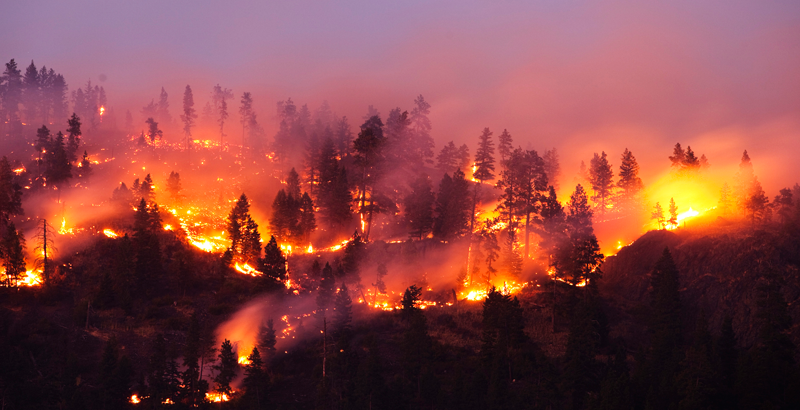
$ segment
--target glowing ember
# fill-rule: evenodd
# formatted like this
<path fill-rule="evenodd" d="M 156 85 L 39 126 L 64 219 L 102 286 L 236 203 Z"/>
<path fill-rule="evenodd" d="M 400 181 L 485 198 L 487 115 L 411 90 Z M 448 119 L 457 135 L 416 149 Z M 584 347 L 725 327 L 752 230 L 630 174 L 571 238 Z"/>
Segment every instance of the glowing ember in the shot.
<path fill-rule="evenodd" d="M 238 359 L 238 363 L 243 366 L 250 365 L 251 363 L 247 356 L 240 356 Z"/>
<path fill-rule="evenodd" d="M 17 175 L 23 174 L 22 173 L 26 170 L 24 166 L 13 170 L 13 172 Z"/>
<path fill-rule="evenodd" d="M 133 404 L 137 404 L 141 402 L 141 399 L 139 398 L 137 394 L 134 394 L 130 397 L 129 402 Z"/>
<path fill-rule="evenodd" d="M 114 230 L 108 229 L 104 229 L 103 231 L 104 235 L 110 238 L 118 238 L 118 234 L 113 231 Z"/>

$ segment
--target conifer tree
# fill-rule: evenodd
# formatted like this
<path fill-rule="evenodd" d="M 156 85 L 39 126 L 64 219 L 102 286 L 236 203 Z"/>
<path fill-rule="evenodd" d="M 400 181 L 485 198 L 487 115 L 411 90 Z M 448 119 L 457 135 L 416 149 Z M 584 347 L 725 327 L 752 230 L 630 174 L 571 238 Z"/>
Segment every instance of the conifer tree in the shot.
<path fill-rule="evenodd" d="M 192 129 L 198 116 L 194 107 L 193 93 L 190 85 L 187 85 L 184 92 L 183 99 L 183 112 L 180 117 L 184 125 L 183 129 L 186 140 L 186 149 L 190 149 L 190 143 L 192 135 Z"/>
<path fill-rule="evenodd" d="M 738 170 L 735 176 L 735 180 L 733 188 L 733 193 L 736 204 L 740 211 L 743 213 L 747 212 L 747 203 L 752 192 L 756 179 L 751 160 L 746 150 L 745 149 Z"/>
<path fill-rule="evenodd" d="M 432 162 L 434 143 L 433 138 L 429 135 L 432 128 L 429 117 L 431 105 L 420 95 L 414 100 L 414 107 L 411 112 L 409 118 L 410 126 L 413 136 L 413 143 L 411 148 L 415 157 L 428 163 Z"/>
<path fill-rule="evenodd" d="M 673 150 L 673 155 L 668 157 L 672 163 L 672 167 L 680 170 L 684 165 L 686 156 L 685 152 L 681 146 L 680 143 L 676 143 L 676 144 Z"/>
<path fill-rule="evenodd" d="M 258 348 L 256 346 L 248 357 L 248 363 L 245 368 L 245 376 L 243 382 L 245 390 L 242 400 L 253 408 L 258 409 L 265 407 L 267 403 L 267 393 L 269 385 L 269 378 L 263 367 L 264 365 Z"/>
<path fill-rule="evenodd" d="M 0 243 L 0 256 L 3 260 L 3 267 L 5 268 L 6 284 L 7 287 L 15 286 L 20 275 L 24 273 L 26 268 L 24 255 L 25 241 L 23 233 L 17 231 L 13 222 L 8 222 L 7 229 Z"/>
<path fill-rule="evenodd" d="M 303 194 L 299 202 L 299 215 L 297 241 L 302 244 L 310 243 L 310 235 L 317 227 L 315 215 L 315 208 L 312 200 L 308 193 L 303 193 Z"/>
<path fill-rule="evenodd" d="M 177 365 L 174 359 L 170 357 L 163 334 L 158 334 L 152 348 L 152 352 L 149 363 L 147 376 L 148 392 L 149 394 L 146 400 L 152 408 L 160 408 L 168 400 L 174 402 L 178 399 L 177 395 L 179 387 Z"/>
<path fill-rule="evenodd" d="M 352 303 L 346 283 L 342 283 L 336 295 L 334 305 L 335 314 L 333 322 L 334 336 L 339 340 L 340 346 L 346 346 L 350 336 L 352 317 Z"/>
<path fill-rule="evenodd" d="M 68 121 L 68 126 L 67 130 L 68 136 L 67 151 L 67 155 L 70 163 L 77 161 L 77 154 L 81 139 L 82 134 L 80 118 L 74 113 Z"/>
<path fill-rule="evenodd" d="M 181 375 L 182 384 L 181 395 L 181 401 L 191 407 L 196 406 L 203 402 L 208 387 L 207 381 L 201 378 L 199 362 L 200 358 L 201 342 L 201 330 L 199 320 L 196 312 L 191 315 L 186 341 L 186 345 L 183 352 L 183 365 L 185 368 Z"/>
<path fill-rule="evenodd" d="M 667 222 L 668 224 L 674 228 L 678 228 L 678 208 L 674 201 L 674 198 L 670 198 L 669 212 L 670 216 Z"/>
<path fill-rule="evenodd" d="M 22 201 L 21 202 L 22 193 L 22 189 L 20 185 L 13 180 L 15 176 L 11 168 L 11 166 L 6 156 L 3 156 L 0 160 L 0 224 L 8 221 L 11 216 L 23 214 Z"/>
<path fill-rule="evenodd" d="M 559 155 L 555 147 L 546 151 L 542 157 L 543 158 L 545 170 L 549 184 L 553 186 L 556 191 L 558 191 L 560 187 L 560 179 L 561 171 Z"/>
<path fill-rule="evenodd" d="M 491 138 L 493 134 L 488 128 L 485 128 L 479 137 L 479 141 L 474 163 L 476 168 L 473 174 L 473 179 L 477 180 L 481 183 L 490 180 L 494 178 L 495 165 L 494 154 L 494 144 Z"/>
<path fill-rule="evenodd" d="M 242 125 L 242 147 L 244 148 L 248 145 L 245 140 L 246 136 L 247 126 L 250 124 L 254 114 L 253 107 L 253 101 L 252 96 L 250 92 L 244 92 L 241 98 L 239 111 L 240 117 L 240 122 Z"/>
<path fill-rule="evenodd" d="M 159 101 L 157 107 L 157 112 L 156 117 L 159 123 L 170 125 L 172 122 L 172 118 L 169 112 L 168 94 L 162 86 L 159 97 Z"/>
<path fill-rule="evenodd" d="M 353 136 L 347 118 L 343 116 L 340 120 L 336 121 L 335 128 L 335 140 L 336 148 L 342 158 L 349 156 L 351 152 L 352 148 Z"/>
<path fill-rule="evenodd" d="M 232 90 L 225 88 L 224 89 L 218 84 L 213 87 L 212 96 L 212 101 L 214 112 L 216 116 L 215 120 L 219 127 L 220 133 L 220 144 L 224 147 L 223 143 L 224 141 L 224 126 L 225 122 L 229 116 L 227 104 L 227 99 L 233 98 L 233 94 Z"/>
<path fill-rule="evenodd" d="M 509 158 L 513 149 L 513 139 L 510 133 L 505 129 L 498 138 L 498 152 L 500 156 L 500 164 L 504 167 L 506 167 L 506 162 Z"/>
<path fill-rule="evenodd" d="M 641 178 L 639 176 L 639 165 L 632 153 L 626 148 L 622 155 L 619 174 L 619 179 L 617 183 L 619 190 L 619 199 L 624 209 L 631 210 L 637 208 L 637 202 L 641 200 L 640 195 L 644 188 Z"/>
<path fill-rule="evenodd" d="M 611 166 L 608 161 L 606 153 L 604 151 L 599 155 L 595 153 L 590 163 L 589 178 L 594 193 L 592 199 L 601 216 L 606 214 L 610 209 L 612 205 L 613 187 L 613 172 Z"/>
<path fill-rule="evenodd" d="M 167 180 L 167 185 L 166 189 L 173 201 L 177 201 L 181 194 L 182 188 L 180 174 L 172 170 Z"/>
<path fill-rule="evenodd" d="M 272 288 L 279 287 L 286 278 L 286 259 L 280 249 L 274 236 L 271 237 L 268 243 L 264 248 L 264 257 L 261 263 L 262 278 L 266 283 L 267 289 Z"/>
<path fill-rule="evenodd" d="M 767 215 L 769 200 L 764 191 L 758 179 L 754 177 L 744 205 L 744 207 L 749 215 L 753 224 L 757 221 L 762 221 L 768 219 L 766 216 Z"/>
<path fill-rule="evenodd" d="M 344 282 L 354 284 L 359 284 L 361 280 L 360 274 L 363 261 L 366 251 L 366 245 L 362 239 L 358 231 L 355 231 L 352 238 L 345 247 L 344 254 L 340 267 L 344 270 L 345 276 L 343 279 Z"/>
<path fill-rule="evenodd" d="M 435 197 L 432 191 L 430 180 L 426 174 L 420 174 L 413 182 L 411 186 L 412 191 L 405 199 L 405 222 L 408 227 L 410 237 L 421 240 L 432 231 L 433 223 L 433 205 Z"/>
<path fill-rule="evenodd" d="M 71 170 L 72 166 L 69 159 L 69 155 L 65 146 L 63 133 L 58 132 L 54 141 L 51 146 L 50 150 L 47 154 L 46 159 L 45 175 L 47 182 L 58 187 L 62 187 L 72 176 Z"/>
<path fill-rule="evenodd" d="M 83 156 L 79 164 L 78 169 L 79 177 L 84 178 L 88 178 L 93 172 L 92 166 L 90 161 L 88 158 L 88 154 L 85 150 Z"/>
<path fill-rule="evenodd" d="M 273 321 L 271 318 L 267 320 L 266 324 L 262 323 L 259 328 L 257 343 L 257 347 L 261 348 L 260 352 L 264 352 L 264 360 L 268 363 L 271 359 L 275 357 L 277 339 Z"/>
<path fill-rule="evenodd" d="M 250 216 L 249 213 L 249 202 L 247 196 L 243 193 L 237 201 L 227 218 L 226 229 L 228 238 L 231 242 L 230 249 L 234 257 L 242 255 L 245 240 L 244 233 L 247 226 L 247 221 Z"/>
<path fill-rule="evenodd" d="M 434 218 L 433 231 L 434 237 L 448 241 L 462 236 L 468 232 L 470 220 L 469 212 L 472 205 L 469 196 L 468 188 L 468 183 L 463 172 L 458 170 L 454 173 L 452 178 L 446 174 L 443 176 L 439 186 L 439 191 L 437 196 L 435 209 L 436 217 Z"/>
<path fill-rule="evenodd" d="M 359 213 L 361 214 L 362 220 L 366 219 L 367 226 L 364 238 L 368 239 L 374 205 L 375 189 L 376 180 L 379 178 L 378 171 L 381 167 L 383 163 L 384 157 L 382 148 L 385 143 L 385 139 L 383 133 L 383 124 L 378 116 L 372 116 L 361 126 L 361 130 L 353 144 L 354 148 L 354 155 L 355 163 L 359 168 L 360 173 L 357 178 L 359 189 Z M 367 193 L 369 189 L 369 198 L 367 198 Z M 367 205 L 367 199 L 369 199 L 369 205 Z"/>
<path fill-rule="evenodd" d="M 657 202 L 655 205 L 653 210 L 651 214 L 651 219 L 655 221 L 659 229 L 665 229 L 667 222 L 662 206 Z"/>
<path fill-rule="evenodd" d="M 159 129 L 158 125 L 159 123 L 155 121 L 151 116 L 145 122 L 148 126 L 147 135 L 153 145 L 155 145 L 156 138 L 160 140 L 163 136 L 163 132 Z"/>
<path fill-rule="evenodd" d="M 443 173 L 451 173 L 459 169 L 460 161 L 458 150 L 453 141 L 451 141 L 444 145 L 437 156 L 437 168 Z"/>
<path fill-rule="evenodd" d="M 230 397 L 232 392 L 230 384 L 235 378 L 239 370 L 236 356 L 233 350 L 231 342 L 226 338 L 221 345 L 218 356 L 218 363 L 213 367 L 217 372 L 214 381 L 216 385 L 215 390 L 218 394 Z"/>

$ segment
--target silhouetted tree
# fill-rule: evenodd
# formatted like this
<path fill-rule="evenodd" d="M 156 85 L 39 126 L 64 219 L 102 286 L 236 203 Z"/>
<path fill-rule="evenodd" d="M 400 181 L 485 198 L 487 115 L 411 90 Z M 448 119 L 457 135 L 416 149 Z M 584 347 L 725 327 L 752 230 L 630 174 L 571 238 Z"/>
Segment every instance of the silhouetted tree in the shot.
<path fill-rule="evenodd" d="M 513 149 L 513 139 L 510 133 L 505 129 L 498 138 L 498 152 L 500 156 L 500 164 L 504 167 L 506 167 L 506 162 L 510 156 Z"/>
<path fill-rule="evenodd" d="M 214 381 L 216 385 L 215 390 L 218 394 L 230 396 L 232 392 L 230 384 L 235 378 L 239 370 L 237 362 L 237 358 L 233 350 L 231 342 L 226 338 L 221 345 L 218 356 L 218 363 L 213 367 L 217 372 Z"/>
<path fill-rule="evenodd" d="M 243 382 L 245 390 L 242 400 L 244 403 L 249 404 L 250 408 L 260 409 L 266 407 L 268 400 L 267 396 L 269 385 L 269 377 L 263 367 L 264 365 L 257 347 L 256 346 L 248 357 L 249 362 L 245 368 L 245 376 Z"/>
<path fill-rule="evenodd" d="M 147 374 L 148 396 L 142 399 L 153 408 L 166 408 L 166 404 L 167 400 L 174 402 L 178 399 L 178 394 L 179 386 L 177 365 L 174 359 L 170 357 L 163 334 L 158 334 L 152 348 Z"/>
<path fill-rule="evenodd" d="M 613 178 L 613 172 L 611 166 L 608 161 L 606 153 L 604 151 L 600 154 L 595 153 L 590 163 L 589 178 L 593 192 L 592 200 L 599 211 L 600 215 L 605 215 L 610 209 L 612 205 L 613 187 L 614 187 Z"/>
<path fill-rule="evenodd" d="M 627 210 L 632 210 L 637 208 L 641 200 L 640 196 L 644 188 L 641 178 L 639 176 L 639 165 L 632 153 L 626 148 L 622 155 L 619 174 L 619 179 L 617 183 L 620 206 Z"/>
<path fill-rule="evenodd" d="M 183 99 L 183 112 L 180 117 L 184 125 L 183 129 L 186 140 L 186 149 L 190 149 L 190 143 L 192 135 L 192 129 L 198 116 L 194 107 L 193 93 L 190 85 L 187 85 L 184 92 Z"/>
<path fill-rule="evenodd" d="M 3 156 L 0 160 L 0 224 L 8 221 L 11 216 L 23 214 L 22 201 L 21 202 L 22 193 L 22 189 L 20 185 L 14 181 L 14 173 L 6 156 Z"/>
<path fill-rule="evenodd" d="M 261 270 L 263 273 L 262 277 L 268 289 L 278 287 L 282 284 L 286 277 L 286 259 L 280 249 L 274 236 L 271 237 L 268 243 L 264 248 L 264 257 L 261 263 Z"/>
<path fill-rule="evenodd" d="M 451 240 L 462 236 L 467 233 L 470 220 L 469 212 L 472 205 L 469 197 L 468 186 L 464 173 L 457 169 L 452 178 L 446 173 L 441 180 L 435 208 L 436 216 L 434 219 L 433 231 L 434 237 L 445 240 Z"/>
<path fill-rule="evenodd" d="M 542 157 L 544 162 L 545 171 L 547 175 L 548 183 L 553 186 L 556 191 L 560 189 L 559 179 L 561 175 L 561 171 L 559 155 L 555 147 L 546 151 Z"/>
<path fill-rule="evenodd" d="M 18 232 L 13 222 L 8 222 L 6 231 L 2 237 L 0 244 L 0 257 L 3 261 L 3 266 L 5 270 L 6 281 L 5 286 L 10 287 L 15 286 L 20 275 L 25 273 L 26 268 L 24 254 L 25 240 L 22 232 Z"/>
<path fill-rule="evenodd" d="M 422 240 L 426 235 L 432 231 L 433 225 L 433 205 L 435 197 L 432 191 L 430 180 L 426 174 L 420 174 L 411 184 L 412 191 L 405 199 L 405 222 L 408 227 L 410 237 Z"/>

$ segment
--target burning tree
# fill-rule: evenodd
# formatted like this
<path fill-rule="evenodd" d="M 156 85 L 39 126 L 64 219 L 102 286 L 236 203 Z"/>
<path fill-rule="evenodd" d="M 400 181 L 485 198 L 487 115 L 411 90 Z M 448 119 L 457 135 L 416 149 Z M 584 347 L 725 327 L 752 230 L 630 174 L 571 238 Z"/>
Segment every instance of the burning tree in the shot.
<path fill-rule="evenodd" d="M 16 286 L 19 276 L 25 273 L 25 263 L 24 254 L 25 240 L 22 232 L 17 231 L 13 222 L 9 222 L 5 234 L 0 242 L 0 257 L 4 261 L 3 265 L 5 269 L 6 285 L 8 287 Z"/>
<path fill-rule="evenodd" d="M 360 173 L 357 179 L 357 183 L 360 191 L 358 200 L 364 234 L 368 241 L 374 207 L 375 195 L 375 186 L 379 176 L 378 172 L 383 163 L 383 147 L 385 140 L 383 133 L 383 124 L 379 116 L 372 116 L 362 126 L 357 138 L 354 142 L 354 157 L 356 166 L 360 168 Z M 365 204 L 369 198 L 369 205 Z"/>
<path fill-rule="evenodd" d="M 49 224 L 48 224 L 46 219 L 42 219 L 37 226 L 37 232 L 36 236 L 37 246 L 34 250 L 37 256 L 36 260 L 35 260 L 37 268 L 41 268 L 42 274 L 43 284 L 48 284 L 52 274 L 54 273 L 54 268 L 52 265 L 52 255 L 56 250 L 53 239 L 55 235 L 54 228 Z"/>

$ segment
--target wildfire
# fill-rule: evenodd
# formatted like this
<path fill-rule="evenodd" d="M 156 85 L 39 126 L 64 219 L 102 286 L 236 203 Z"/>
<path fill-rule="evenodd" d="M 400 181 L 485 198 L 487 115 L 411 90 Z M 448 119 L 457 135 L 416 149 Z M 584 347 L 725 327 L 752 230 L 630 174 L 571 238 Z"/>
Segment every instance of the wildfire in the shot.
<path fill-rule="evenodd" d="M 236 262 L 234 267 L 238 272 L 249 275 L 254 276 L 259 276 L 263 274 L 263 273 L 252 267 L 247 263 L 242 263 Z"/>
<path fill-rule="evenodd" d="M 104 235 L 110 238 L 118 238 L 119 235 L 112 230 L 110 229 L 104 229 L 103 231 Z"/>
<path fill-rule="evenodd" d="M 137 394 L 134 394 L 130 397 L 129 402 L 133 404 L 137 404 L 141 402 L 141 399 L 139 398 Z"/>
<path fill-rule="evenodd" d="M 26 170 L 24 166 L 18 168 L 13 170 L 13 172 L 17 175 L 23 174 L 22 173 Z"/>
<path fill-rule="evenodd" d="M 62 217 L 62 218 L 61 226 L 58 232 L 62 235 L 71 234 L 75 233 L 74 232 L 73 228 L 66 229 L 66 221 L 65 217 Z"/>
<path fill-rule="evenodd" d="M 251 364 L 251 362 L 248 358 L 247 356 L 239 356 L 238 361 L 239 364 L 243 366 L 246 366 Z"/>
<path fill-rule="evenodd" d="M 229 401 L 231 399 L 224 393 L 206 393 L 206 399 L 210 401 L 211 402 L 216 402 L 216 403 Z"/>
<path fill-rule="evenodd" d="M 16 287 L 28 286 L 28 287 L 41 285 L 43 281 L 42 278 L 42 270 L 28 270 L 24 273 L 19 275 L 15 280 L 11 280 L 11 286 Z M 0 274 L 0 283 L 4 283 L 10 280 L 6 274 L 5 268 Z"/>

